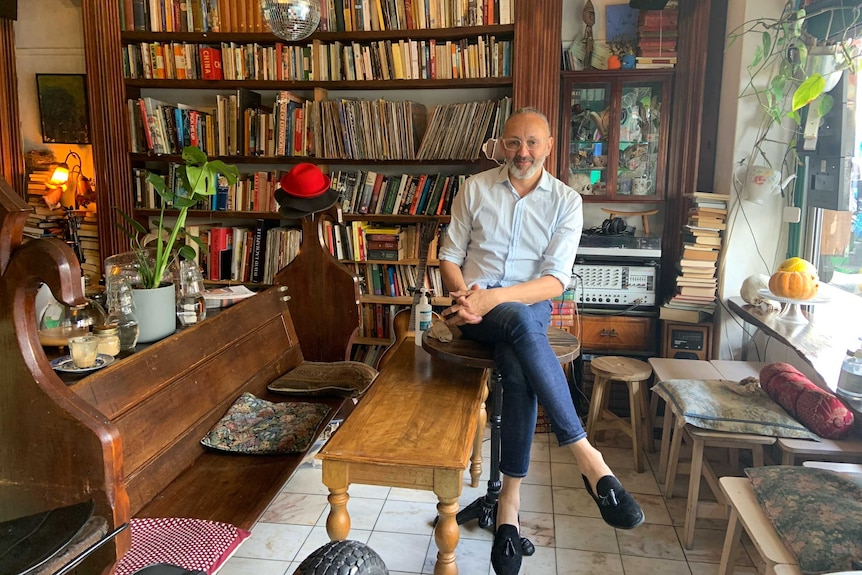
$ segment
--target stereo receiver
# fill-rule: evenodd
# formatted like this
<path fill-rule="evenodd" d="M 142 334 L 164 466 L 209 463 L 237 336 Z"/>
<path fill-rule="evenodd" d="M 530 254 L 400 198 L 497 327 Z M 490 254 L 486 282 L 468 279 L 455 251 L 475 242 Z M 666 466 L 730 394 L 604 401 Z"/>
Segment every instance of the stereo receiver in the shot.
<path fill-rule="evenodd" d="M 611 263 L 592 264 L 586 263 L 576 263 L 573 267 L 570 287 L 574 292 L 575 301 L 584 307 L 607 307 L 620 306 L 625 307 L 636 305 L 652 307 L 656 305 L 656 294 L 658 279 L 658 270 L 656 266 L 639 266 Z"/>

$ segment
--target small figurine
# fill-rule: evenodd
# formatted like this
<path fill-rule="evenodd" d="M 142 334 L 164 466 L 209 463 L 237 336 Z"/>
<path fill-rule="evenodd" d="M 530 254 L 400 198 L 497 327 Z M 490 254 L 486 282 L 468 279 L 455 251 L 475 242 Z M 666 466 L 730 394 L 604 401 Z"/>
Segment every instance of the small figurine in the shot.
<path fill-rule="evenodd" d="M 593 4 L 591 0 L 587 0 L 584 6 L 582 14 L 582 18 L 585 24 L 584 39 L 585 50 L 584 51 L 584 69 L 588 69 L 592 68 L 593 40 L 592 28 L 595 23 L 595 12 Z"/>
<path fill-rule="evenodd" d="M 625 54 L 620 58 L 621 64 L 622 69 L 634 69 L 636 64 L 636 57 L 632 54 Z"/>

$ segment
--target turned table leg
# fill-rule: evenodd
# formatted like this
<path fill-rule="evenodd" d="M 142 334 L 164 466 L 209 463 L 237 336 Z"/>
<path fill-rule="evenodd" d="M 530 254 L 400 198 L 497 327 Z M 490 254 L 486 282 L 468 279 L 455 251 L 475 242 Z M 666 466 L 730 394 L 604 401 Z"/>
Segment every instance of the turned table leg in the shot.
<path fill-rule="evenodd" d="M 485 383 L 483 387 L 483 396 L 481 405 L 478 416 L 476 432 L 474 440 L 473 452 L 471 458 L 470 474 L 471 478 L 471 487 L 475 488 L 479 486 L 480 479 L 483 461 L 482 454 L 482 449 L 484 438 L 484 432 L 487 421 L 487 413 L 486 402 L 488 395 L 488 387 L 487 383 L 490 371 L 486 370 L 483 379 Z"/>
<path fill-rule="evenodd" d="M 455 550 L 459 541 L 459 528 L 456 518 L 459 507 L 458 502 L 461 492 L 461 481 L 459 472 L 439 470 L 435 472 L 434 491 L 438 498 L 438 520 L 434 532 L 435 541 L 438 548 L 437 559 L 434 568 L 434 575 L 458 575 Z"/>
<path fill-rule="evenodd" d="M 327 533 L 331 540 L 344 540 L 348 538 L 351 524 L 349 515 L 347 511 L 347 503 L 349 499 L 347 475 L 347 465 L 341 462 L 328 461 L 324 460 L 322 469 L 323 482 L 329 489 L 328 501 L 330 505 L 330 510 L 326 522 Z"/>

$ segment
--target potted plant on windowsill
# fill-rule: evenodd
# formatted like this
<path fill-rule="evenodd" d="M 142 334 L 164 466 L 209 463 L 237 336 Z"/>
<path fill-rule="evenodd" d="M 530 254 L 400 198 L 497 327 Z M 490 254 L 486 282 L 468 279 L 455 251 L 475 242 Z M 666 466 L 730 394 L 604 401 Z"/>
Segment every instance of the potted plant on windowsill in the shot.
<path fill-rule="evenodd" d="M 147 179 L 161 199 L 161 206 L 158 220 L 154 220 L 155 230 L 149 230 L 128 214 L 118 209 L 122 219 L 118 224 L 121 230 L 129 237 L 139 280 L 135 287 L 135 304 L 138 308 L 152 293 L 145 294 L 140 292 L 163 289 L 161 306 L 169 307 L 168 313 L 162 310 L 158 324 L 151 329 L 148 321 L 156 317 L 150 312 L 137 311 L 140 328 L 139 342 L 155 341 L 173 332 L 175 327 L 175 298 L 173 285 L 169 282 L 169 271 L 176 258 L 193 259 L 194 251 L 187 243 L 177 247 L 177 240 L 186 237 L 203 246 L 199 238 L 187 234 L 184 228 L 190 208 L 216 193 L 218 177 L 223 177 L 230 186 L 237 182 L 238 169 L 219 160 L 209 161 L 205 153 L 195 146 L 186 146 L 182 153 L 183 164 L 178 165 L 172 182 L 168 183 L 163 176 L 150 172 Z M 169 207 L 178 211 L 174 218 L 173 225 L 168 225 L 165 213 Z"/>
<path fill-rule="evenodd" d="M 817 128 L 818 121 L 833 108 L 834 101 L 829 92 L 844 72 L 857 73 L 861 63 L 859 46 L 852 41 L 862 28 L 862 15 L 858 2 L 846 0 L 816 0 L 803 7 L 803 0 L 786 0 L 780 15 L 774 18 L 759 18 L 746 21 L 728 34 L 729 46 L 744 36 L 752 34 L 760 37 L 753 59 L 748 66 L 749 78 L 744 85 L 739 97 L 754 102 L 762 112 L 750 155 L 742 164 L 747 172 L 737 180 L 743 188 L 741 196 L 748 200 L 748 180 L 762 181 L 764 172 L 772 176 L 768 181 L 779 183 L 768 187 L 770 192 L 777 193 L 789 179 L 795 176 L 800 165 L 796 150 L 799 139 Z"/>

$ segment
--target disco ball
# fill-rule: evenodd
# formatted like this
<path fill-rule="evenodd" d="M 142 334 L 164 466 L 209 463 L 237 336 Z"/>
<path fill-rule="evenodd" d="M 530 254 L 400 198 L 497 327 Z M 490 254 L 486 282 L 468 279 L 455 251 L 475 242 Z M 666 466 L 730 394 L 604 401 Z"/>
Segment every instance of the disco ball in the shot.
<path fill-rule="evenodd" d="M 314 32 L 320 22 L 320 0 L 259 0 L 264 20 L 275 35 L 283 39 L 292 41 L 305 39 Z"/>

